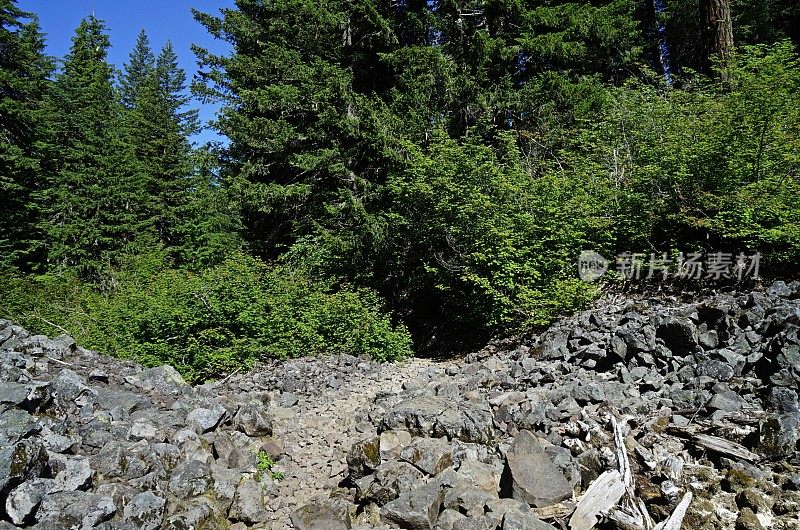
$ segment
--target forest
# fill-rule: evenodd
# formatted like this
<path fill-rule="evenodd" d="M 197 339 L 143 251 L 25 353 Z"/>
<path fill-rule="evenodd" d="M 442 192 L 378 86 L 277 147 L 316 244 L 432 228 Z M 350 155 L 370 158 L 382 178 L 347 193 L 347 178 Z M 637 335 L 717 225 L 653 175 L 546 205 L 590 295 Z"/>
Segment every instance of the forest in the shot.
<path fill-rule="evenodd" d="M 108 62 L 109 33 L 103 21 L 88 15 L 76 29 L 66 57 L 49 57 L 36 14 L 20 10 L 15 0 L 0 0 L 0 315 L 46 335 L 69 333 L 86 347 L 153 366 L 171 363 L 192 383 L 212 380 L 263 359 L 334 353 L 364 354 L 380 361 L 462 350 L 548 324 L 589 304 L 601 288 L 578 277 L 575 260 L 587 248 L 608 257 L 619 253 L 760 252 L 763 271 L 776 277 L 797 273 L 800 255 L 800 3 L 787 0 L 237 0 L 235 8 L 193 13 L 198 23 L 233 50 L 224 56 L 195 45 L 198 72 L 181 71 L 172 45 L 154 50 L 144 30 L 121 72 Z M 213 126 L 227 141 L 196 145 L 190 139 L 200 126 L 196 102 L 214 102 L 221 107 Z"/>

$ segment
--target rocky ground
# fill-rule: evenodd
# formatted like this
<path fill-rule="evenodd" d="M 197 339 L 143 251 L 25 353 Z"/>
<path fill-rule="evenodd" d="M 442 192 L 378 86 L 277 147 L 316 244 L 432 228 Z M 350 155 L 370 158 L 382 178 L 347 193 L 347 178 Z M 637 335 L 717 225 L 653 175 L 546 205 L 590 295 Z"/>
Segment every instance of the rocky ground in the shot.
<path fill-rule="evenodd" d="M 494 344 L 463 359 L 440 362 L 418 359 L 387 366 L 350 356 L 268 363 L 216 383 L 191 388 L 170 366 L 148 369 L 81 349 L 68 337 L 47 339 L 0 320 L 0 528 L 210 529 L 285 528 L 329 530 L 367 528 L 526 530 L 608 528 L 658 530 L 726 528 L 740 530 L 800 528 L 800 416 L 797 393 L 800 367 L 800 284 L 777 283 L 764 292 L 723 295 L 691 303 L 665 298 L 606 298 L 594 308 L 527 340 Z"/>

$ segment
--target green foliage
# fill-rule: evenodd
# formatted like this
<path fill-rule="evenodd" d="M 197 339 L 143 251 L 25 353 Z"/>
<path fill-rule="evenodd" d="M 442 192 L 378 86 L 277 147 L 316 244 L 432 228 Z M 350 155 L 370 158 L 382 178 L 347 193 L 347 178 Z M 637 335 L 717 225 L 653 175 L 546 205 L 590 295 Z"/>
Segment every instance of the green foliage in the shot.
<path fill-rule="evenodd" d="M 273 480 L 278 481 L 282 480 L 284 477 L 284 473 L 280 471 L 272 471 L 272 469 L 275 464 L 268 453 L 262 450 L 258 454 L 257 472 L 256 481 L 260 480 L 260 476 L 265 473 L 269 473 L 269 475 Z"/>
<path fill-rule="evenodd" d="M 621 245 L 630 249 L 673 248 L 689 245 L 698 248 L 739 251 L 759 249 L 775 262 L 785 264 L 796 262 L 798 255 L 798 211 L 795 199 L 798 189 L 800 134 L 800 73 L 797 56 L 787 42 L 771 46 L 745 47 L 734 59 L 726 85 L 704 84 L 693 90 L 663 92 L 648 85 L 634 84 L 612 91 L 613 99 L 602 122 L 587 125 L 579 140 L 582 154 L 574 158 L 575 169 L 587 168 L 606 181 L 615 197 L 614 220 Z"/>
<path fill-rule="evenodd" d="M 0 4 L 0 198 L 0 267 L 17 266 L 26 268 L 37 260 L 31 249 L 39 234 L 31 227 L 37 223 L 40 213 L 33 198 L 39 186 L 41 154 L 39 147 L 46 125 L 47 116 L 42 112 L 42 101 L 49 84 L 47 79 L 53 67 L 50 59 L 44 55 L 44 40 L 36 19 L 16 7 L 16 1 L 2 0 Z"/>
<path fill-rule="evenodd" d="M 377 297 L 369 292 L 312 283 L 286 269 L 268 267 L 257 260 L 240 255 L 198 273 L 166 267 L 164 252 L 132 258 L 113 279 L 116 289 L 112 294 L 103 296 L 71 276 L 11 281 L 14 286 L 0 302 L 3 313 L 35 329 L 43 329 L 43 323 L 71 333 L 85 346 L 107 353 L 134 359 L 148 366 L 172 364 L 190 381 L 204 381 L 234 370 L 251 366 L 257 359 L 282 358 L 331 353 L 366 354 L 377 360 L 396 360 L 410 355 L 410 340 L 403 327 L 394 325 L 381 310 Z"/>
<path fill-rule="evenodd" d="M 73 39 L 73 44 L 46 102 L 46 109 L 51 114 L 52 125 L 47 138 L 44 185 L 37 198 L 43 212 L 39 228 L 45 236 L 43 243 L 49 267 L 75 268 L 86 278 L 99 278 L 104 271 L 114 266 L 117 254 L 143 230 L 142 217 L 146 200 L 144 180 L 135 162 L 133 150 L 125 138 L 122 110 L 112 83 L 112 69 L 106 59 L 109 42 L 103 23 L 92 16 L 82 21 Z"/>

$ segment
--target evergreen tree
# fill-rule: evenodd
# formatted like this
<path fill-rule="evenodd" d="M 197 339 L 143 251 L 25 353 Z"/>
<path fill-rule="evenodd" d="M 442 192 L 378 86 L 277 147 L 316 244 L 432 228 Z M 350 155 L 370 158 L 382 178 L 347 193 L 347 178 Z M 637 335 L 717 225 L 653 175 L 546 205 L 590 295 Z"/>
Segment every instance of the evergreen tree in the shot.
<path fill-rule="evenodd" d="M 48 262 L 55 267 L 74 267 L 85 276 L 94 279 L 114 264 L 121 250 L 141 232 L 145 193 L 133 151 L 126 138 L 121 106 L 112 83 L 112 68 L 106 60 L 109 43 L 103 22 L 91 16 L 81 22 L 48 102 L 53 121 L 49 143 L 47 185 L 39 197 L 45 214 L 41 227 L 46 231 Z"/>
<path fill-rule="evenodd" d="M 190 98 L 186 93 L 186 74 L 179 66 L 172 44 L 168 42 L 160 52 L 154 65 L 138 88 L 129 114 L 130 132 L 136 155 L 146 179 L 146 187 L 149 200 L 149 223 L 153 226 L 160 241 L 168 247 L 180 246 L 181 224 L 184 220 L 177 214 L 189 199 L 190 185 L 189 179 L 192 171 L 191 148 L 188 137 L 198 130 L 197 110 L 186 110 Z M 133 55 L 142 53 L 143 49 L 141 36 Z M 135 72 L 126 69 L 125 78 L 133 79 Z"/>
<path fill-rule="evenodd" d="M 123 75 L 120 80 L 120 90 L 122 102 L 126 108 L 132 108 L 148 78 L 152 73 L 155 67 L 155 58 L 151 48 L 149 38 L 145 30 L 141 30 L 138 36 L 135 46 L 130 55 L 129 62 L 124 65 Z"/>
<path fill-rule="evenodd" d="M 31 253 L 37 233 L 35 229 L 38 212 L 31 197 L 39 186 L 40 156 L 37 144 L 41 139 L 46 118 L 41 109 L 42 101 L 48 85 L 48 77 L 52 69 L 52 61 L 44 55 L 44 41 L 35 17 L 18 9 L 14 0 L 0 0 L 0 198 L 0 266 L 23 266 L 36 259 Z"/>

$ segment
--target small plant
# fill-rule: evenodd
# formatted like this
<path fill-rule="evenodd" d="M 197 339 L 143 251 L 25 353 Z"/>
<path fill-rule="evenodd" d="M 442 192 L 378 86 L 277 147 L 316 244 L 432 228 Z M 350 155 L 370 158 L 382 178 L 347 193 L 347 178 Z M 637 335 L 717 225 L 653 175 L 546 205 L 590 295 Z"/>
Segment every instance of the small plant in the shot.
<path fill-rule="evenodd" d="M 272 479 L 276 481 L 282 480 L 285 476 L 283 472 L 279 471 L 271 471 L 275 463 L 267 452 L 262 450 L 258 452 L 257 477 L 256 477 L 258 481 L 264 473 L 269 473 Z"/>

